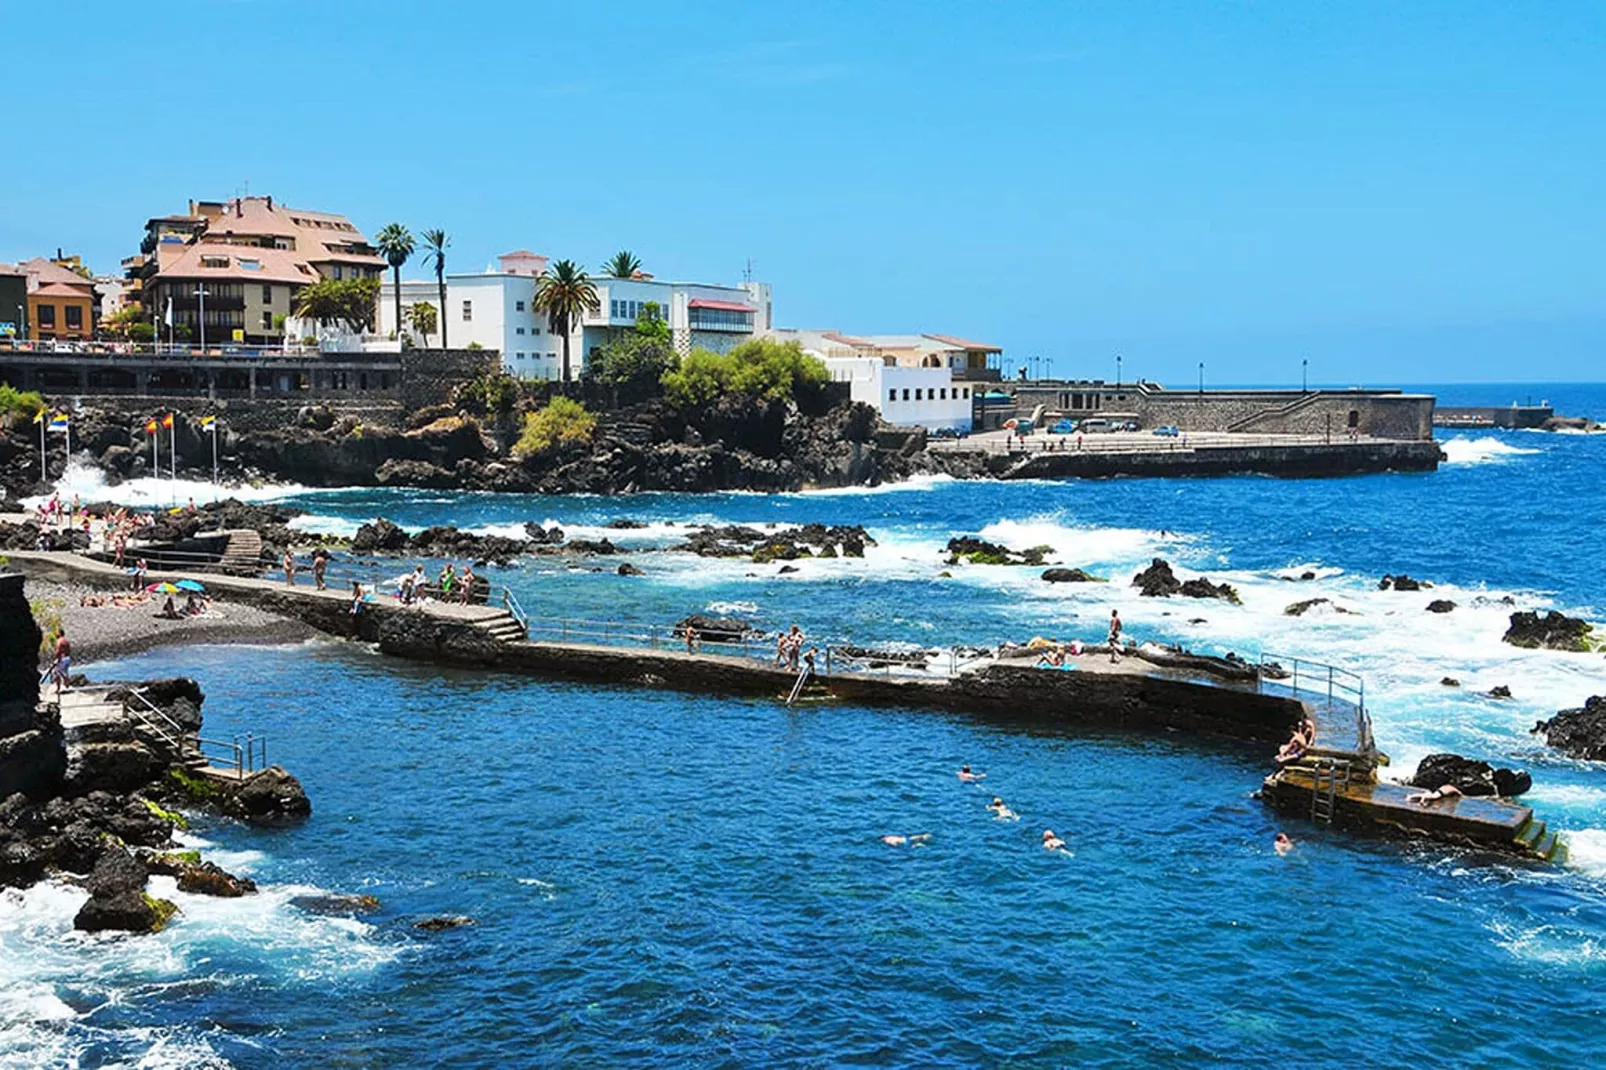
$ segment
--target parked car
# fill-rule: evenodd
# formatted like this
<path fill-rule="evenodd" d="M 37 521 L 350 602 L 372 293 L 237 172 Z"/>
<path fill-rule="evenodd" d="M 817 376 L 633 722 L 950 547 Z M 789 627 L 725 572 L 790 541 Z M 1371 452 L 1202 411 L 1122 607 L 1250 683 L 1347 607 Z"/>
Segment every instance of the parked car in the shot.
<path fill-rule="evenodd" d="M 1048 434 L 1069 434 L 1074 433 L 1077 429 L 1077 422 L 1069 419 L 1060 419 L 1046 429 Z"/>
<path fill-rule="evenodd" d="M 950 427 L 941 427 L 929 431 L 929 437 L 940 439 L 957 439 L 963 437 L 963 433 L 958 428 Z"/>
<path fill-rule="evenodd" d="M 1176 425 L 1162 425 L 1153 429 L 1153 434 L 1157 436 L 1168 437 L 1178 437 L 1180 432 Z"/>
<path fill-rule="evenodd" d="M 1114 429 L 1109 421 L 1103 418 L 1094 417 L 1081 420 L 1076 429 L 1080 432 L 1093 433 L 1108 432 Z"/>
<path fill-rule="evenodd" d="M 1128 420 L 1117 425 L 1116 430 L 1131 432 L 1135 432 L 1140 429 L 1137 421 Z"/>

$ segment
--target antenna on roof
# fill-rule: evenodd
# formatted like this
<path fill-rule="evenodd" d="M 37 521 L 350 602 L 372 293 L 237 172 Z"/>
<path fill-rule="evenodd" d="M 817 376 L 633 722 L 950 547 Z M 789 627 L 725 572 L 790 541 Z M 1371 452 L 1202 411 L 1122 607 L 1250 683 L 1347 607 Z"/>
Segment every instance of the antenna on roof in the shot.
<path fill-rule="evenodd" d="M 747 257 L 743 274 L 743 282 L 753 282 L 753 261 L 751 257 Z"/>

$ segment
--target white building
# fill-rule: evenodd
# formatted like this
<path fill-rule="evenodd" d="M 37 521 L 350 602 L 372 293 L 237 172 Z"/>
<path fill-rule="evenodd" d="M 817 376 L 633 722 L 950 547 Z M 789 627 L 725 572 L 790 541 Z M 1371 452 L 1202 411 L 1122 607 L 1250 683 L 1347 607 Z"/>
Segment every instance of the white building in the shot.
<path fill-rule="evenodd" d="M 616 334 L 634 326 L 638 316 L 653 302 L 667 319 L 676 350 L 684 355 L 696 346 L 723 352 L 769 328 L 772 320 L 771 288 L 767 283 L 747 282 L 735 287 L 666 282 L 643 276 L 629 279 L 593 278 L 599 301 L 598 312 L 585 315 L 570 333 L 572 377 L 582 375 L 592 354 L 608 344 Z M 547 258 L 522 250 L 499 257 L 499 269 L 473 274 L 448 274 L 444 319 L 446 341 L 453 349 L 475 344 L 500 351 L 506 373 L 525 379 L 556 379 L 561 377 L 562 337 L 551 334 L 546 317 L 533 311 L 536 280 L 549 264 Z M 436 281 L 402 281 L 403 320 L 414 303 L 441 304 Z M 380 304 L 380 333 L 396 330 L 394 284 L 386 279 Z M 401 327 L 421 345 L 440 346 L 440 326 L 426 338 L 419 338 L 408 322 Z"/>
<path fill-rule="evenodd" d="M 889 364 L 883 358 L 863 356 L 829 356 L 822 359 L 833 381 L 850 383 L 851 399 L 875 407 L 887 422 L 902 426 L 919 426 L 931 430 L 952 430 L 968 433 L 972 426 L 971 383 L 954 383 L 948 368 L 903 367 Z"/>

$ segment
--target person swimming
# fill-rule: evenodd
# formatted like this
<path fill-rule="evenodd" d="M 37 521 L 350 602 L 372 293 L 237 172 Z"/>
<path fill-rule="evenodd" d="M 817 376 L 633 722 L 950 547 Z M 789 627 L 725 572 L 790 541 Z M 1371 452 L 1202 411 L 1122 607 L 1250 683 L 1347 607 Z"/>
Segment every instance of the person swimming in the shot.
<path fill-rule="evenodd" d="M 995 796 L 986 808 L 993 813 L 998 820 L 1019 820 L 1019 815 L 1008 807 L 1000 797 Z"/>
<path fill-rule="evenodd" d="M 1274 840 L 1274 849 L 1279 856 L 1286 856 L 1294 847 L 1294 843 L 1290 837 L 1284 832 L 1278 832 Z"/>
<path fill-rule="evenodd" d="M 975 782 L 985 779 L 985 774 L 973 773 L 969 764 L 964 764 L 958 772 L 958 778 L 963 782 Z"/>
<path fill-rule="evenodd" d="M 890 846 L 904 846 L 917 847 L 924 846 L 926 841 L 933 835 L 929 833 L 920 833 L 907 835 L 895 834 L 888 834 L 880 837 L 880 841 Z"/>
<path fill-rule="evenodd" d="M 1042 836 L 1042 846 L 1045 850 L 1054 851 L 1063 850 L 1066 846 L 1065 841 L 1057 836 L 1052 829 L 1044 829 Z"/>

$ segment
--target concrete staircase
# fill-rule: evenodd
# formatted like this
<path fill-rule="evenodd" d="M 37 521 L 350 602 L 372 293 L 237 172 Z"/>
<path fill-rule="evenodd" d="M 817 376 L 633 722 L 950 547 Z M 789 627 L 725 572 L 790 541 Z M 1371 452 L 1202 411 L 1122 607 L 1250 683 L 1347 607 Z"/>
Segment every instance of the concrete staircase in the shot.
<path fill-rule="evenodd" d="M 654 437 L 654 428 L 651 424 L 628 420 L 611 419 L 604 417 L 600 422 L 598 433 L 599 437 L 607 437 L 623 442 L 640 446 L 650 445 Z"/>
<path fill-rule="evenodd" d="M 1261 421 L 1274 418 L 1281 419 L 1311 405 L 1323 396 L 1318 392 L 1311 392 L 1281 406 L 1263 409 L 1228 424 L 1224 430 L 1231 432 L 1247 432 Z"/>
<path fill-rule="evenodd" d="M 1568 855 L 1567 848 L 1554 831 L 1548 831 L 1545 822 L 1531 816 L 1514 837 L 1516 842 L 1532 852 L 1544 861 L 1566 863 Z"/>
<path fill-rule="evenodd" d="M 262 541 L 259 533 L 253 530 L 241 529 L 228 532 L 228 540 L 220 560 L 220 566 L 226 574 L 233 575 L 256 576 L 262 571 Z"/>
<path fill-rule="evenodd" d="M 475 621 L 475 627 L 484 632 L 497 642 L 504 644 L 525 641 L 528 636 L 525 628 L 510 610 L 502 610 L 494 616 Z"/>

